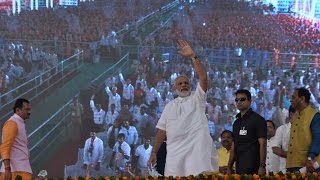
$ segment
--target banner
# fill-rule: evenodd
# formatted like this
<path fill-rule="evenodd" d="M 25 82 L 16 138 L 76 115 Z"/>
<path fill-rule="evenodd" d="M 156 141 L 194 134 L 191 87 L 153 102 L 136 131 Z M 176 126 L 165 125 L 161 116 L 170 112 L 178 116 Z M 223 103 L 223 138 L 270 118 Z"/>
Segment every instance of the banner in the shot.
<path fill-rule="evenodd" d="M 59 0 L 59 5 L 66 6 L 78 6 L 78 0 Z"/>
<path fill-rule="evenodd" d="M 12 0 L 0 0 L 0 10 L 3 11 L 11 10 L 12 8 Z"/>

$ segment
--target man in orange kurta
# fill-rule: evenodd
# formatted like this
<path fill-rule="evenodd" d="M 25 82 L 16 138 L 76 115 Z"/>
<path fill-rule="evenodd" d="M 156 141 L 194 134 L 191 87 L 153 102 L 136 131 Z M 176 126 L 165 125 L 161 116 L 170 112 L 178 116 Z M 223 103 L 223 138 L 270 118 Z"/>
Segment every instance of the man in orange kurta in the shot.
<path fill-rule="evenodd" d="M 0 180 L 14 180 L 18 175 L 21 176 L 23 180 L 32 180 L 32 172 L 30 163 L 29 158 L 28 139 L 26 131 L 25 122 L 30 116 L 31 107 L 29 101 L 25 99 L 18 99 L 15 104 L 13 110 L 14 108 L 14 115 L 9 118 L 5 123 L 2 132 L 2 143 L 0 149 L 1 156 L 3 160 L 2 165 L 0 171 L 1 173 Z"/>

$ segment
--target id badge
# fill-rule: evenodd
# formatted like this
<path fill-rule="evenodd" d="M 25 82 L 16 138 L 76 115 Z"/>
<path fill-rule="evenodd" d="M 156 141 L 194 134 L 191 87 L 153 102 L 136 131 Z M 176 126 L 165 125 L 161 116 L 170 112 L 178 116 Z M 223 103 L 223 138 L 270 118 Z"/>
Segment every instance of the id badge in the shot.
<path fill-rule="evenodd" d="M 239 135 L 245 136 L 246 134 L 247 136 L 247 130 L 240 130 Z"/>

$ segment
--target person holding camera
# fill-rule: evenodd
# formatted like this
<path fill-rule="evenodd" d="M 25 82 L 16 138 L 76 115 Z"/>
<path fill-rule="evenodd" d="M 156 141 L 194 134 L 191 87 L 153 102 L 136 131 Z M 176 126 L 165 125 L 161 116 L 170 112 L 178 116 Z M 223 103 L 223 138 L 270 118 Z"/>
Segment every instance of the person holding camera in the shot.
<path fill-rule="evenodd" d="M 115 144 L 113 148 L 113 152 L 109 163 L 108 167 L 114 167 L 116 174 L 119 174 L 121 171 L 121 169 L 125 169 L 126 167 L 126 163 L 129 162 L 131 154 L 130 155 L 131 149 L 131 148 L 129 144 L 125 142 L 125 134 L 121 133 L 118 136 L 118 140 Z"/>
<path fill-rule="evenodd" d="M 94 132 L 90 132 L 90 138 L 87 139 L 85 143 L 84 150 L 84 154 L 83 159 L 84 161 L 83 168 L 87 170 L 90 169 L 90 166 L 94 167 L 96 171 L 100 170 L 100 165 L 103 159 L 104 151 L 103 141 L 100 138 L 96 137 L 96 133 Z"/>

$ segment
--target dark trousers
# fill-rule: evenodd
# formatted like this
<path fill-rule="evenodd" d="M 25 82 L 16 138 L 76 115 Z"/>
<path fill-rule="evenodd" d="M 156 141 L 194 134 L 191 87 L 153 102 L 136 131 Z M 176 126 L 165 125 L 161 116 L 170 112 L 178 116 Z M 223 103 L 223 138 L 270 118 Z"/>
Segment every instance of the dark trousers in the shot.
<path fill-rule="evenodd" d="M 302 167 L 293 167 L 291 168 L 287 168 L 287 172 L 294 173 L 298 171 L 298 173 L 301 168 Z"/>
<path fill-rule="evenodd" d="M 163 142 L 158 151 L 157 156 L 157 163 L 156 168 L 157 172 L 161 174 L 161 175 L 165 175 L 164 174 L 166 159 L 167 152 L 166 147 L 166 142 Z"/>

